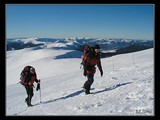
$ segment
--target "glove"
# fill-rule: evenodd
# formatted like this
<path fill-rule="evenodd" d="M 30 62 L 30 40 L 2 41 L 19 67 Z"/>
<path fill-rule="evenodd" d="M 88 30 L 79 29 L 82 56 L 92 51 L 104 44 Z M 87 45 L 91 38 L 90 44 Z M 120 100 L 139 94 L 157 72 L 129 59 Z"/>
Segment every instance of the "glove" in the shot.
<path fill-rule="evenodd" d="M 37 83 L 36 91 L 40 90 L 40 83 Z"/>
<path fill-rule="evenodd" d="M 40 83 L 40 79 L 39 78 L 38 83 Z"/>
<path fill-rule="evenodd" d="M 100 70 L 101 78 L 103 75 L 103 70 Z"/>

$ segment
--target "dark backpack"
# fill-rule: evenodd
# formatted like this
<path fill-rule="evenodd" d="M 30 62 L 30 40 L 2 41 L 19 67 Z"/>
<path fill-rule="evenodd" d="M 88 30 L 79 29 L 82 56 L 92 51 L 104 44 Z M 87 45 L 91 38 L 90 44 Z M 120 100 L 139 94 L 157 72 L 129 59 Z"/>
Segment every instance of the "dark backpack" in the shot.
<path fill-rule="evenodd" d="M 91 48 L 89 45 L 85 45 L 84 48 L 83 54 L 84 56 L 88 54 Z"/>
<path fill-rule="evenodd" d="M 88 58 L 93 59 L 95 54 L 94 47 L 92 47 L 88 45 L 87 44 L 84 48 L 84 51 L 83 56 L 90 57 Z"/>

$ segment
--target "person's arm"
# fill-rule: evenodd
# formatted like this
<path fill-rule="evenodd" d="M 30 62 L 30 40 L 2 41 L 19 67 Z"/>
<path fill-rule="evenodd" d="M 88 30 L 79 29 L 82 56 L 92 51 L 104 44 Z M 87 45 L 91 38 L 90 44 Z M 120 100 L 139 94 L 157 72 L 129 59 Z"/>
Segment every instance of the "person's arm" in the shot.
<path fill-rule="evenodd" d="M 97 65 L 101 74 L 101 76 L 103 76 L 103 72 L 101 62 L 100 57 L 98 60 L 98 64 Z"/>
<path fill-rule="evenodd" d="M 37 75 L 35 73 L 31 78 L 30 82 L 29 80 L 29 85 L 32 85 L 35 81 L 37 83 L 41 81 L 37 79 Z"/>

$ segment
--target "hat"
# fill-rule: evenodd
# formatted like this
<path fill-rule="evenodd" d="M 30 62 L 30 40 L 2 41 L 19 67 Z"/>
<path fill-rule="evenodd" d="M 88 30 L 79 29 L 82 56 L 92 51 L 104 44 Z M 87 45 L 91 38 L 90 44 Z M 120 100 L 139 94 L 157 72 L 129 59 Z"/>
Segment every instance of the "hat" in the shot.
<path fill-rule="evenodd" d="M 98 44 L 94 46 L 94 49 L 100 49 L 100 46 Z"/>
<path fill-rule="evenodd" d="M 35 69 L 34 68 L 30 68 L 30 72 L 33 73 L 35 73 Z"/>

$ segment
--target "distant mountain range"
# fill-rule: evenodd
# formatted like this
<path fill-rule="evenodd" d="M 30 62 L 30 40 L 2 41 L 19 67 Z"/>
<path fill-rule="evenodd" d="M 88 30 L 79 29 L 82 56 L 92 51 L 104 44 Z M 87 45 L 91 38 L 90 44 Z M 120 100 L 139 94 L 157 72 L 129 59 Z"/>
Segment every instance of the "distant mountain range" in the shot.
<path fill-rule="evenodd" d="M 104 39 L 86 38 L 64 38 L 60 39 L 48 38 L 8 38 L 6 42 L 6 47 L 7 51 L 16 50 L 33 47 L 35 47 L 35 49 L 40 49 L 47 48 L 56 49 L 75 50 L 83 51 L 83 47 L 87 44 L 87 45 L 94 46 L 95 44 L 99 44 L 101 48 L 101 53 L 102 57 L 109 57 L 114 55 L 132 52 L 134 52 L 151 48 L 153 48 L 153 44 L 154 44 L 153 40 L 143 40 L 125 39 Z"/>

